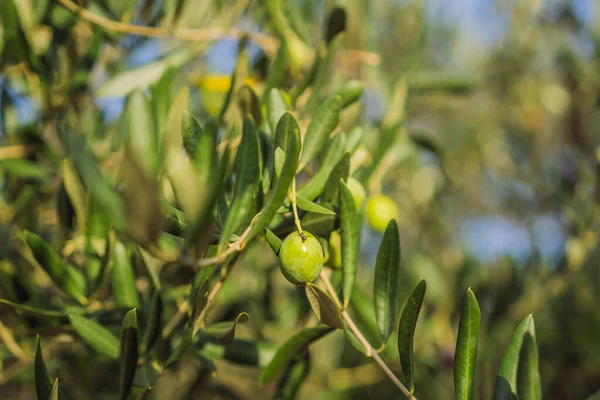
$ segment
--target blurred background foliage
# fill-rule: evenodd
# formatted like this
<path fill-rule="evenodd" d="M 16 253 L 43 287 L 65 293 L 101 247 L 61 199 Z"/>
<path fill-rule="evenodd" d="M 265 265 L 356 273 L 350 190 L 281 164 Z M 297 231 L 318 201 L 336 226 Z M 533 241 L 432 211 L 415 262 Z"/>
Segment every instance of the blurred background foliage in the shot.
<path fill-rule="evenodd" d="M 181 86 L 191 87 L 190 112 L 203 120 L 220 112 L 236 68 L 246 68 L 241 80 L 260 93 L 270 84 L 268 70 L 277 50 L 277 37 L 285 37 L 292 51 L 290 66 L 278 84 L 291 94 L 309 71 L 315 51 L 322 51 L 326 17 L 337 4 L 347 11 L 346 31 L 329 75 L 320 78 L 325 93 L 334 93 L 345 81 L 360 80 L 366 85 L 361 101 L 343 110 L 341 125 L 346 132 L 358 125 L 364 128 L 363 143 L 352 157 L 353 174 L 373 193 L 382 192 L 397 200 L 403 257 L 402 303 L 421 276 L 429 286 L 415 340 L 417 396 L 423 399 L 452 398 L 452 362 L 462 294 L 470 286 L 478 297 L 483 312 L 475 398 L 490 399 L 500 357 L 519 321 L 529 313 L 535 314 L 544 399 L 584 399 L 600 389 L 600 271 L 598 267 L 600 127 L 600 5 L 592 0 L 403 0 L 315 1 L 92 0 L 79 2 L 93 14 L 124 23 L 162 27 L 166 32 L 215 27 L 215 38 L 192 41 L 129 35 L 101 28 L 76 15 L 57 0 L 0 0 L 0 102 L 1 112 L 0 183 L 0 298 L 22 303 L 45 304 L 55 290 L 32 264 L 22 243 L 23 230 L 39 233 L 75 265 L 102 269 L 107 223 L 115 227 L 123 223 L 118 207 L 111 210 L 111 195 L 93 183 L 99 170 L 109 181 L 117 181 L 124 149 L 119 137 L 136 119 L 128 97 L 135 88 L 147 89 L 157 130 L 164 128 L 168 107 Z M 34 399 L 32 359 L 37 332 L 46 340 L 47 363 L 75 399 L 110 398 L 119 382 L 113 361 L 90 357 L 89 350 L 62 323 L 51 323 L 0 305 L 0 396 L 9 399 Z M 311 314 L 303 295 L 281 278 L 276 258 L 264 241 L 249 247 L 226 283 L 208 317 L 217 322 L 247 311 L 251 319 L 235 335 L 262 342 L 266 354 L 304 324 Z M 327 399 L 398 398 L 399 394 L 375 365 L 354 350 L 338 332 L 313 345 L 309 373 L 298 398 Z M 272 395 L 272 386 L 258 387 L 259 368 L 242 366 L 215 357 L 216 373 L 199 359 L 199 350 L 186 353 L 177 367 L 161 377 L 150 398 L 264 399 Z M 65 214 L 79 214 L 76 203 L 62 208 L 71 162 L 87 186 L 104 204 L 84 203 L 89 219 L 84 230 L 64 226 Z M 381 236 L 364 226 L 357 295 L 369 298 L 376 252 Z M 140 299 L 129 300 L 130 306 L 151 303 L 151 281 L 143 256 L 125 241 L 124 256 L 135 268 Z M 165 316 L 173 315 L 193 276 L 189 270 L 166 271 Z M 374 332 L 372 309 L 352 309 L 365 331 Z M 393 339 L 385 353 L 394 371 L 400 370 Z M 103 319 L 120 321 L 123 315 L 110 300 Z M 241 40 L 225 33 L 234 30 L 263 33 Z M 298 108 L 310 113 L 311 99 L 308 95 L 298 98 Z M 10 337 L 15 338 L 25 354 L 13 354 Z M 96 158 L 100 169 L 88 162 Z"/>

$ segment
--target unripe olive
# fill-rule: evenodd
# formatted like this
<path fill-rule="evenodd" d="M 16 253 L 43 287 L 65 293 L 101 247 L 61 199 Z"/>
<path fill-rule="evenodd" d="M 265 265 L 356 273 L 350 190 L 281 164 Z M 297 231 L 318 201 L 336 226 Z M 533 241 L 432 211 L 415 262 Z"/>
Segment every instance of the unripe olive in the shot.
<path fill-rule="evenodd" d="M 354 199 L 357 210 L 361 209 L 364 203 L 366 196 L 366 192 L 364 188 L 360 182 L 354 178 L 350 177 L 348 180 L 347 185 Z"/>
<path fill-rule="evenodd" d="M 399 212 L 398 208 L 394 200 L 387 196 L 383 195 L 377 195 L 372 197 L 367 201 L 366 212 L 367 221 L 370 227 L 376 231 L 380 232 L 384 232 L 390 220 L 398 218 Z"/>
<path fill-rule="evenodd" d="M 329 259 L 327 264 L 330 268 L 337 269 L 341 268 L 342 264 L 341 249 L 341 237 L 340 232 L 336 230 L 331 233 L 329 240 Z"/>
<path fill-rule="evenodd" d="M 302 238 L 298 232 L 294 232 L 288 235 L 282 243 L 279 253 L 280 266 L 281 271 L 288 281 L 296 285 L 302 285 L 316 280 L 322 270 L 324 259 L 323 251 L 320 242 L 311 234 L 304 230 L 305 239 Z"/>

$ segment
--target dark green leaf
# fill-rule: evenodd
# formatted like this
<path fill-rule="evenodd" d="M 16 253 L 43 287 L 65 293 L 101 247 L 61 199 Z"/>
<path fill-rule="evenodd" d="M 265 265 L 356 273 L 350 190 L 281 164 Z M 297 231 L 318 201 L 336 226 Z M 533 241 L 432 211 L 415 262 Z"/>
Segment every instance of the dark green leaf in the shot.
<path fill-rule="evenodd" d="M 326 325 L 338 329 L 344 329 L 344 323 L 340 311 L 338 307 L 330 296 L 317 286 L 307 283 L 305 287 L 306 295 L 310 304 L 318 319 Z"/>
<path fill-rule="evenodd" d="M 43 357 L 41 347 L 41 341 L 39 335 L 37 335 L 34 368 L 34 377 L 36 393 L 38 399 L 47 399 L 50 397 L 52 390 L 52 382 L 49 376 Z"/>
<path fill-rule="evenodd" d="M 232 342 L 235 336 L 236 325 L 239 323 L 244 323 L 248 321 L 248 314 L 244 312 L 238 315 L 235 321 L 225 322 L 221 322 L 213 324 L 201 330 L 202 333 L 212 339 L 216 339 L 219 343 L 223 344 L 227 344 Z"/>
<path fill-rule="evenodd" d="M 335 215 L 327 214 L 307 212 L 301 219 L 302 227 L 315 235 L 323 236 L 329 234 L 332 230 L 336 229 L 337 219 Z M 320 205 L 325 208 L 329 209 L 333 209 L 333 206 L 329 203 L 321 203 Z"/>
<path fill-rule="evenodd" d="M 517 379 L 517 392 L 519 400 L 542 400 L 541 384 L 539 370 L 538 352 L 535 337 L 528 332 L 526 332 L 523 339 L 519 359 Z"/>
<path fill-rule="evenodd" d="M 119 396 L 121 400 L 126 400 L 131 390 L 137 366 L 138 354 L 138 325 L 136 309 L 133 309 L 125 315 L 121 328 L 120 343 L 120 394 Z"/>
<path fill-rule="evenodd" d="M 351 330 L 345 329 L 344 332 L 348 340 L 356 350 L 357 350 L 361 353 L 366 356 L 368 354 L 361 342 Z"/>
<path fill-rule="evenodd" d="M 524 336 L 528 333 L 535 338 L 535 330 L 534 321 L 532 315 L 527 315 L 519 325 L 514 333 L 508 346 L 503 356 L 496 379 L 495 386 L 495 400 L 511 400 L 516 398 L 517 392 L 517 374 L 519 361 L 519 357 Z"/>
<path fill-rule="evenodd" d="M 153 295 L 151 301 L 142 341 L 142 348 L 145 353 L 148 353 L 154 345 L 159 337 L 162 325 L 163 307 L 163 303 L 160 291 L 156 290 Z"/>
<path fill-rule="evenodd" d="M 235 339 L 230 343 L 225 345 L 209 342 L 203 342 L 201 348 L 197 351 L 206 357 L 213 359 L 223 359 L 238 365 L 253 366 L 257 366 L 263 368 L 270 362 L 274 355 L 276 349 L 271 345 L 267 343 L 258 343 L 241 339 Z"/>
<path fill-rule="evenodd" d="M 278 400 L 295 399 L 300 387 L 310 373 L 310 358 L 307 352 L 301 359 L 292 361 L 287 367 L 282 376 L 277 384 L 277 389 L 274 398 Z"/>
<path fill-rule="evenodd" d="M 85 278 L 82 272 L 68 263 L 64 262 L 57 252 L 39 236 L 26 230 L 23 235 L 25 241 L 30 248 L 37 263 L 45 270 L 56 285 L 66 293 L 70 295 L 81 303 L 86 303 L 85 294 L 85 289 L 86 285 Z"/>
<path fill-rule="evenodd" d="M 463 303 L 459 327 L 455 353 L 454 370 L 454 380 L 456 400 L 468 400 L 472 399 L 474 377 L 480 326 L 480 311 L 478 302 L 473 292 L 469 288 L 466 293 Z"/>
<path fill-rule="evenodd" d="M 113 282 L 113 288 L 116 301 L 118 305 L 130 308 L 139 306 L 139 300 L 136 285 L 135 272 L 131 263 L 129 254 L 124 245 L 120 242 L 116 242 L 114 246 Z"/>
<path fill-rule="evenodd" d="M 69 315 L 72 326 L 84 342 L 97 352 L 105 355 L 111 358 L 117 359 L 119 356 L 119 341 L 108 329 L 97 323 L 85 317 L 74 315 Z"/>
<path fill-rule="evenodd" d="M 345 309 L 349 303 L 355 281 L 358 262 L 359 228 L 359 223 L 354 199 L 350 190 L 342 180 L 339 184 L 340 206 L 340 212 L 339 212 L 341 236 L 342 270 L 342 286 L 343 308 Z"/>
<path fill-rule="evenodd" d="M 248 236 L 249 240 L 264 229 L 270 222 L 277 211 L 280 205 L 286 197 L 291 183 L 295 175 L 300 149 L 299 127 L 292 113 L 286 112 L 281 118 L 277 126 L 277 136 L 287 137 L 286 141 L 287 145 L 285 150 L 286 158 L 281 174 L 275 185 L 272 195 L 263 209 L 258 220 L 254 225 L 252 230 Z"/>
<path fill-rule="evenodd" d="M 401 368 L 408 383 L 409 389 L 412 393 L 415 387 L 414 378 L 413 343 L 415 330 L 419 314 L 426 290 L 426 282 L 422 278 L 411 294 L 402 312 L 399 324 L 398 341 L 398 347 L 400 358 Z"/>
<path fill-rule="evenodd" d="M 327 28 L 325 36 L 325 39 L 327 43 L 331 42 L 338 34 L 346 30 L 346 19 L 347 21 L 346 11 L 340 7 L 336 7 L 330 12 L 328 19 Z"/>
<path fill-rule="evenodd" d="M 322 150 L 328 140 L 330 135 L 337 126 L 339 121 L 341 106 L 341 101 L 339 96 L 333 96 L 324 102 L 316 111 L 312 117 L 308 127 L 306 133 L 302 146 L 302 152 L 298 169 L 301 170 Z"/>
<path fill-rule="evenodd" d="M 262 371 L 259 382 L 262 385 L 269 382 L 281 371 L 288 365 L 291 360 L 307 348 L 310 344 L 333 330 L 332 328 L 324 325 L 320 325 L 311 328 L 307 328 L 300 331 L 293 336 L 280 346 L 272 360 Z"/>
<path fill-rule="evenodd" d="M 374 279 L 374 306 L 376 318 L 380 336 L 382 343 L 386 344 L 395 327 L 398 310 L 399 273 L 400 269 L 401 254 L 399 233 L 397 224 L 395 220 L 391 220 L 388 224 L 378 251 Z"/>

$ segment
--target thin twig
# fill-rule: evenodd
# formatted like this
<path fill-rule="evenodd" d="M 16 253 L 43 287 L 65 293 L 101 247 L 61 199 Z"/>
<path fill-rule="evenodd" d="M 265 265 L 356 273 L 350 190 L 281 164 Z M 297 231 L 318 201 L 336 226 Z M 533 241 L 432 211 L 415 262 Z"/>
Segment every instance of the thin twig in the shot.
<path fill-rule="evenodd" d="M 405 386 L 400 381 L 381 358 L 374 347 L 370 345 L 368 341 L 357 327 L 348 312 L 345 310 L 341 312 L 343 318 L 351 332 L 354 333 L 365 349 L 368 357 L 370 356 L 390 379 L 402 392 L 409 400 L 417 400 Z M 322 271 L 320 276 L 321 280 L 329 294 L 341 309 L 341 302 L 325 271 Z"/>
<path fill-rule="evenodd" d="M 238 38 L 247 37 L 268 52 L 274 54 L 279 46 L 279 40 L 275 38 L 261 33 L 249 32 L 239 29 L 234 28 L 226 29 L 216 27 L 212 27 L 199 29 L 179 29 L 169 30 L 159 27 L 150 27 L 125 23 L 112 20 L 93 13 L 69 0 L 57 0 L 63 5 L 74 13 L 87 21 L 110 31 L 141 36 L 168 39 L 176 39 L 186 41 L 197 41 L 208 42 L 217 40 L 227 36 L 232 36 Z"/>
<path fill-rule="evenodd" d="M 298 233 L 302 239 L 302 240 L 306 240 L 306 236 L 303 232 L 299 218 L 297 209 L 296 190 L 296 179 L 294 176 L 292 183 L 292 187 L 290 199 L 294 216 L 294 220 Z"/>
<path fill-rule="evenodd" d="M 8 349 L 15 357 L 21 361 L 27 360 L 28 356 L 15 340 L 10 330 L 0 321 L 0 337 Z"/>

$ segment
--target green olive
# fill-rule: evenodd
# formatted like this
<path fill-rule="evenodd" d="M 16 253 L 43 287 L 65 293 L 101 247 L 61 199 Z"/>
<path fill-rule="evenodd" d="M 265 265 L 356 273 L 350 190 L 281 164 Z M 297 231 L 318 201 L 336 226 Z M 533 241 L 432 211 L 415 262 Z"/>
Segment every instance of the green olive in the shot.
<path fill-rule="evenodd" d="M 384 232 L 389 222 L 393 219 L 398 219 L 399 211 L 397 206 L 393 199 L 384 195 L 377 195 L 372 197 L 367 201 L 366 212 L 367 221 L 370 227 L 376 231 L 380 232 Z"/>
<path fill-rule="evenodd" d="M 337 269 L 341 268 L 342 264 L 341 249 L 341 237 L 340 232 L 336 230 L 331 233 L 329 240 L 329 259 L 326 265 L 333 269 Z"/>
<path fill-rule="evenodd" d="M 364 188 L 359 181 L 354 178 L 350 177 L 348 180 L 347 185 L 351 192 L 355 202 L 357 211 L 361 209 L 364 203 L 366 196 L 366 192 Z"/>
<path fill-rule="evenodd" d="M 302 238 L 298 232 L 294 232 L 288 235 L 282 243 L 279 254 L 280 264 L 281 271 L 288 281 L 296 285 L 301 285 L 315 281 L 318 277 L 322 269 L 324 261 L 323 250 L 318 240 L 310 233 L 304 231 L 305 239 Z"/>

